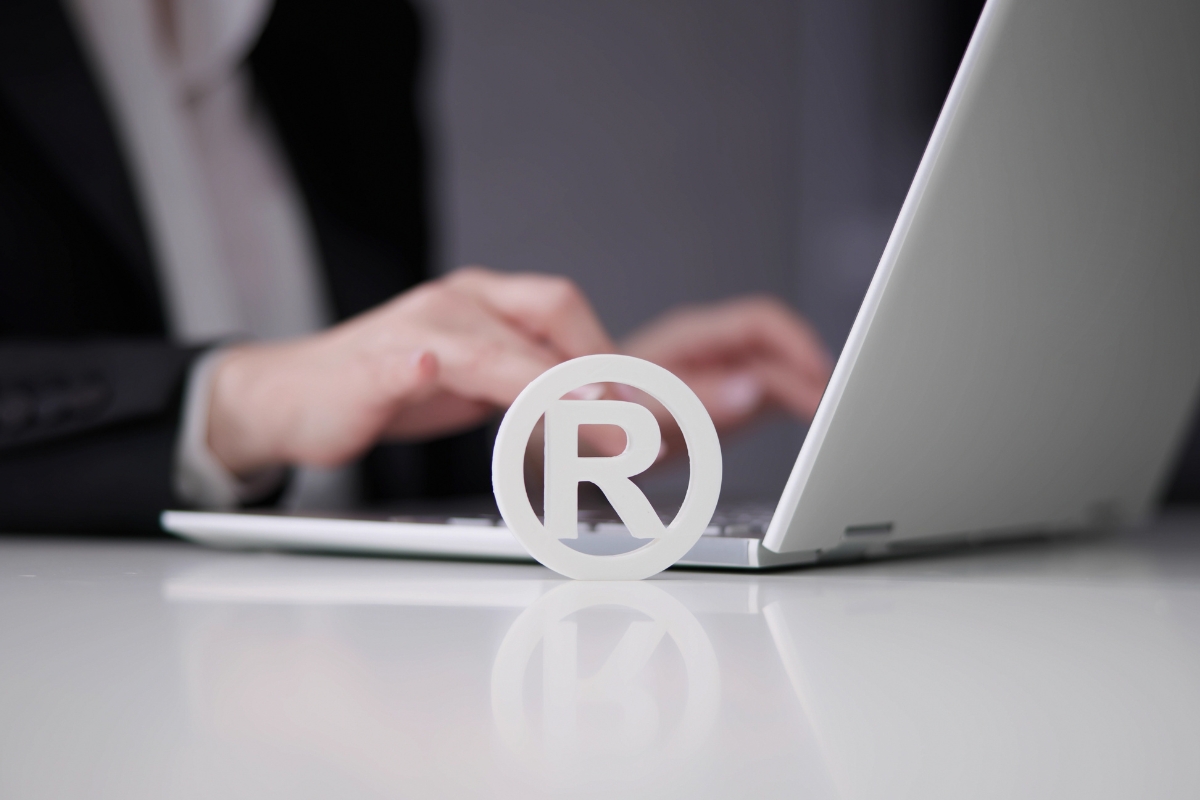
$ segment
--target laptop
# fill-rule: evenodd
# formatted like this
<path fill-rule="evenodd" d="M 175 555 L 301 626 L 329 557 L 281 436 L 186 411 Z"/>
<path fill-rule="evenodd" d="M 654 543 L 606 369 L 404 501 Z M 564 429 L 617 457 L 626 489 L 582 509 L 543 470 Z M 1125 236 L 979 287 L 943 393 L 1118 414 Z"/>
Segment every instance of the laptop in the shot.
<path fill-rule="evenodd" d="M 989 538 L 1081 531 L 1135 521 L 1149 514 L 1173 466 L 1200 388 L 1200 46 L 1200 4 L 1176 0 L 989 0 L 973 36 L 846 345 L 780 498 L 757 507 L 722 509 L 681 565 L 759 569 L 889 553 Z M 185 538 L 216 546 L 365 552 L 414 556 L 527 560 L 525 551 L 494 513 L 447 510 L 433 515 L 163 512 L 162 527 Z M 588 553 L 617 553 L 639 545 L 616 519 L 581 513 L 579 539 L 563 541 Z"/>

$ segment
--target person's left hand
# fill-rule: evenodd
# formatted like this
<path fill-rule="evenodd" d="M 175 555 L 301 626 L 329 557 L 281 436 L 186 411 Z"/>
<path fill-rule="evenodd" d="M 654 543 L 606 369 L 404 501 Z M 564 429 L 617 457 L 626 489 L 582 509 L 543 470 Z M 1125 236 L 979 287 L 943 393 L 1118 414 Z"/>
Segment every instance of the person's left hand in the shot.
<path fill-rule="evenodd" d="M 832 359 L 816 332 L 806 321 L 779 301 L 768 297 L 746 297 L 706 306 L 686 307 L 672 311 L 631 335 L 620 348 L 626 353 L 661 365 L 685 381 L 702 400 L 720 433 L 733 431 L 772 411 L 783 410 L 807 422 L 812 419 L 832 372 Z M 660 405 L 643 394 L 622 386 L 615 391 L 649 406 L 659 420 L 667 455 L 683 454 L 682 435 L 669 414 Z"/>

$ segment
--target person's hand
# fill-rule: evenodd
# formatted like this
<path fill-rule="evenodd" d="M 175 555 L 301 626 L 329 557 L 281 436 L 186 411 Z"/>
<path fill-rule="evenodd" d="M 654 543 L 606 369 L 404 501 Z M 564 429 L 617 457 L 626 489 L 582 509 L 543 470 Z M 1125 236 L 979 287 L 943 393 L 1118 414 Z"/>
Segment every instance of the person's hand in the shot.
<path fill-rule="evenodd" d="M 216 367 L 208 423 L 208 443 L 215 456 L 231 471 L 242 476 L 284 463 L 335 467 L 355 458 L 381 439 L 426 439 L 469 428 L 508 405 L 529 382 L 551 366 L 577 356 L 614 350 L 613 344 L 581 292 L 567 279 L 534 275 L 506 275 L 468 267 L 410 290 L 381 306 L 319 334 L 283 342 L 235 345 Z"/>
<path fill-rule="evenodd" d="M 661 365 L 685 381 L 703 402 L 720 433 L 730 432 L 773 410 L 783 410 L 810 422 L 832 372 L 832 358 L 810 324 L 777 300 L 767 297 L 747 297 L 707 306 L 688 307 L 672 311 L 631 335 L 622 348 L 624 352 Z M 639 391 L 617 389 L 625 396 L 652 407 L 661 424 L 668 453 L 683 454 L 682 437 L 669 414 Z"/>

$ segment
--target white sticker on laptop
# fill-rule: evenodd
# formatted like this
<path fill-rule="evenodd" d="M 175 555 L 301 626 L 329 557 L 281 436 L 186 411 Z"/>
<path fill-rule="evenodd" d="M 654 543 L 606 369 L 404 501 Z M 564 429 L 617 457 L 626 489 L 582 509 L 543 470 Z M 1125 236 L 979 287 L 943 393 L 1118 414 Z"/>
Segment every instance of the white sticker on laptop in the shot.
<path fill-rule="evenodd" d="M 493 454 L 492 479 L 496 502 L 508 527 L 536 560 L 567 577 L 586 580 L 638 580 L 654 575 L 675 563 L 691 549 L 709 524 L 717 503 L 723 474 L 721 449 L 716 430 L 703 404 L 683 381 L 659 365 L 628 356 L 604 354 L 578 358 L 553 367 L 531 382 L 514 401 L 500 425 Z M 657 421 L 646 407 L 626 401 L 562 399 L 567 393 L 596 382 L 622 384 L 644 391 L 659 401 L 676 420 L 686 443 L 691 468 L 685 500 L 674 519 L 665 526 L 643 493 L 630 479 L 652 465 L 660 451 L 661 435 Z M 592 482 L 603 492 L 631 534 L 649 543 L 637 549 L 614 555 L 593 555 L 575 550 L 561 541 L 578 537 L 577 510 L 578 483 Z M 524 457 L 529 438 L 543 414 L 545 418 L 545 524 L 538 518 L 529 501 L 524 478 Z M 582 425 L 617 425 L 626 433 L 626 449 L 612 457 L 585 457 L 578 454 L 578 429 Z"/>

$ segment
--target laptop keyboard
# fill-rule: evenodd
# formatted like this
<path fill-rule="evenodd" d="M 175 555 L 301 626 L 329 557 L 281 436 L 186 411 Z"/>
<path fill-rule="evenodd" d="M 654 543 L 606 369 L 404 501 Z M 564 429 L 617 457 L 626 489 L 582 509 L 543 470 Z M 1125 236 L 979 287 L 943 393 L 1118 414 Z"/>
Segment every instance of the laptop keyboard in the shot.
<path fill-rule="evenodd" d="M 703 535 L 733 538 L 762 539 L 774 511 L 774 506 L 761 503 L 736 503 L 719 506 Z M 468 515 L 449 516 L 435 515 L 388 515 L 389 521 L 473 527 L 491 527 L 504 524 L 497 513 L 480 513 Z M 629 535 L 626 527 L 611 510 L 591 510 L 581 509 L 579 513 L 579 533 L 587 534 Z M 660 515 L 666 525 L 674 515 Z"/>

